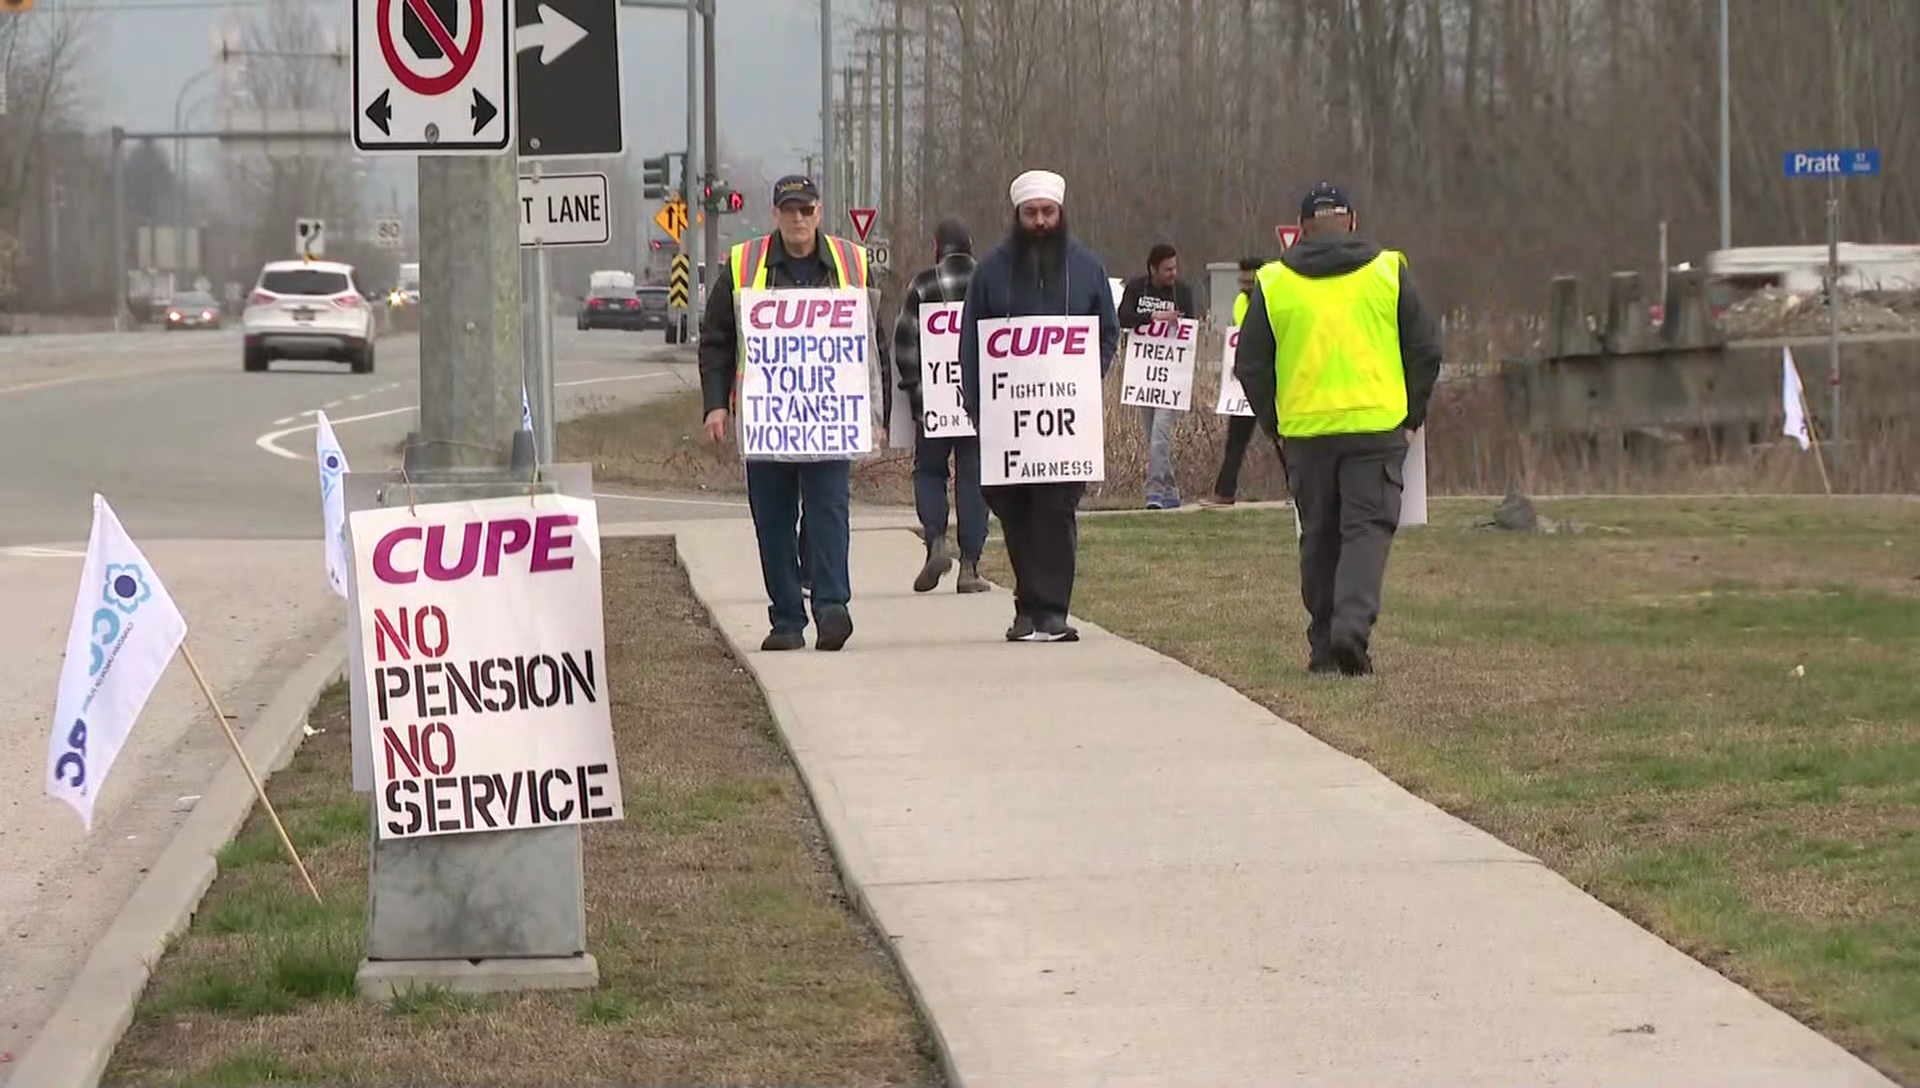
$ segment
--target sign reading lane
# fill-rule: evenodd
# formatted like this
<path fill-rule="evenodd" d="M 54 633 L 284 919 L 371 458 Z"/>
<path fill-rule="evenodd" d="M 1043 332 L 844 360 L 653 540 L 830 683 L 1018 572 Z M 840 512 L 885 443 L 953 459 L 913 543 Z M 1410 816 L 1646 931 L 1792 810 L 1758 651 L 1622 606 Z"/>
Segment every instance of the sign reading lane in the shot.
<path fill-rule="evenodd" d="M 1872 176 L 1880 173 L 1880 154 L 1878 149 L 1844 149 L 1840 150 L 1808 150 L 1787 152 L 1783 159 L 1784 174 L 1789 178 L 1845 176 Z"/>
<path fill-rule="evenodd" d="M 353 144 L 359 152 L 376 154 L 445 155 L 499 154 L 512 148 L 516 120 L 513 0 L 353 0 Z"/>
<path fill-rule="evenodd" d="M 621 156 L 624 152 L 622 110 L 623 97 L 618 30 L 619 0 L 544 0 L 519 5 L 523 13 L 533 7 L 538 21 L 518 25 L 516 34 L 518 55 L 518 146 L 521 159 L 555 159 Z"/>
<path fill-rule="evenodd" d="M 611 233 L 608 177 L 602 173 L 578 173 L 574 174 L 549 174 L 539 178 L 521 177 L 519 183 L 522 218 L 519 235 L 521 247 L 603 245 L 610 241 Z"/>

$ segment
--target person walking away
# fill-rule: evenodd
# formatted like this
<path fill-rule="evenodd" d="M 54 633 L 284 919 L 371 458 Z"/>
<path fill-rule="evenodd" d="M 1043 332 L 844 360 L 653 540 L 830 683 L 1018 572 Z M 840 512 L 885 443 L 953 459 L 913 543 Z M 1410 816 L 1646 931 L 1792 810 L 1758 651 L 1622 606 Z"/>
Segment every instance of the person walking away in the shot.
<path fill-rule="evenodd" d="M 769 652 L 804 647 L 808 600 L 803 596 L 798 524 L 805 532 L 817 650 L 839 651 L 852 635 L 848 563 L 851 460 L 814 461 L 747 461 L 746 484 L 769 605 L 770 630 L 761 647 Z M 707 439 L 716 443 L 725 439 L 730 412 L 736 406 L 746 362 L 736 308 L 737 293 L 748 288 L 868 288 L 867 252 L 860 244 L 819 231 L 821 198 L 813 181 L 804 175 L 787 175 L 773 185 L 773 232 L 733 246 L 711 292 L 701 325 L 699 361 Z M 870 393 L 874 412 L 885 412 L 884 370 L 870 364 Z M 876 445 L 884 447 L 884 424 L 876 417 Z"/>
<path fill-rule="evenodd" d="M 1378 616 L 1388 554 L 1399 520 L 1408 432 L 1422 426 L 1443 357 L 1434 324 L 1417 296 L 1405 256 L 1360 238 L 1352 203 L 1342 188 L 1323 182 L 1310 189 L 1300 205 L 1300 241 L 1258 272 L 1241 330 L 1235 369 L 1263 430 L 1279 441 L 1300 525 L 1300 586 L 1308 614 L 1309 671 L 1362 675 L 1372 672 L 1370 637 Z"/>
<path fill-rule="evenodd" d="M 1202 507 L 1232 506 L 1236 501 L 1238 479 L 1249 443 L 1255 429 L 1256 419 L 1252 416 L 1233 415 L 1228 417 L 1226 439 L 1222 463 L 1217 476 L 1213 493 L 1199 502 Z M 1232 323 L 1236 328 L 1243 325 L 1256 275 L 1263 262 L 1252 256 L 1239 261 L 1238 282 L 1239 290 L 1233 305 Z"/>
<path fill-rule="evenodd" d="M 915 276 L 906 291 L 893 334 L 893 360 L 898 369 L 898 386 L 908 396 L 917 430 L 914 451 L 914 500 L 927 548 L 926 560 L 911 588 L 920 594 L 934 589 L 954 563 L 954 554 L 946 539 L 950 463 L 960 569 L 955 588 L 958 593 L 981 593 L 991 588 L 977 571 L 988 533 L 988 512 L 981 489 L 980 447 L 977 436 L 929 437 L 926 433 L 921 341 L 921 308 L 924 303 L 963 303 L 976 266 L 970 233 L 960 221 L 948 218 L 937 225 L 934 238 L 935 263 Z"/>
<path fill-rule="evenodd" d="M 1131 332 L 1149 324 L 1178 317 L 1191 318 L 1198 316 L 1190 287 L 1178 278 L 1178 254 L 1172 245 L 1161 241 L 1150 248 L 1146 272 L 1127 281 L 1117 313 L 1121 327 Z M 1172 431 L 1178 415 L 1175 409 L 1142 407 L 1138 409 L 1148 444 L 1148 469 L 1146 485 L 1146 505 L 1148 509 L 1176 509 L 1181 505 L 1178 484 L 1172 461 Z"/>
<path fill-rule="evenodd" d="M 1099 363 L 1102 379 L 1110 371 L 1120 334 L 1109 278 L 1100 260 L 1071 236 L 1064 207 L 1065 181 L 1058 173 L 1030 170 L 1016 177 L 1009 188 L 1015 216 L 1009 236 L 980 262 L 969 285 L 962 324 L 961 361 L 964 407 L 977 429 L 980 418 L 979 322 L 1001 318 L 1050 315 L 1097 317 L 1100 329 Z M 1086 489 L 1083 482 L 1052 482 L 984 487 L 985 502 L 1002 524 L 1006 549 L 1015 577 L 1014 622 L 1005 633 L 1008 641 L 1076 642 L 1078 632 L 1068 623 L 1077 552 L 1077 506 Z"/>

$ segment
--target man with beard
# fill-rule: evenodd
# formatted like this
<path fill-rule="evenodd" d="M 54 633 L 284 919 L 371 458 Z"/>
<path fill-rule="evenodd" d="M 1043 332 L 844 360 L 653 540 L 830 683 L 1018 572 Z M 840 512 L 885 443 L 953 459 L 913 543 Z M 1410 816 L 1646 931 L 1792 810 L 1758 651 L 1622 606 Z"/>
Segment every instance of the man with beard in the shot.
<path fill-rule="evenodd" d="M 1154 323 L 1198 316 L 1190 287 L 1178 278 L 1178 253 L 1170 243 L 1162 242 L 1152 245 L 1147 258 L 1147 272 L 1128 281 L 1117 311 L 1122 328 L 1132 333 Z M 1148 468 L 1146 484 L 1146 508 L 1153 510 L 1175 510 L 1181 505 L 1172 454 L 1172 434 L 1177 412 L 1172 408 L 1138 408 L 1148 443 Z"/>
<path fill-rule="evenodd" d="M 1369 638 L 1378 614 L 1388 552 L 1399 521 L 1408 433 L 1422 425 L 1442 361 L 1442 347 L 1432 321 L 1415 293 L 1404 255 L 1359 238 L 1352 203 L 1341 188 L 1323 182 L 1307 193 L 1300 210 L 1301 238 L 1281 259 L 1258 270 L 1241 331 L 1234 369 L 1263 430 L 1280 440 L 1300 528 L 1300 584 L 1309 622 L 1310 672 L 1364 675 L 1372 672 Z"/>
<path fill-rule="evenodd" d="M 1009 188 L 1015 216 L 1009 237 L 980 262 L 969 285 L 962 325 L 961 360 L 964 407 L 977 428 L 980 417 L 979 323 L 984 320 L 1031 316 L 1096 316 L 1100 327 L 1100 369 L 1103 379 L 1110 369 L 1119 338 L 1119 326 L 1109 279 L 1100 260 L 1070 237 L 1064 207 L 1065 181 L 1056 173 L 1034 170 L 1018 175 Z M 1008 557 L 1015 573 L 1015 620 L 1005 634 L 1008 641 L 1076 642 L 1078 633 L 1068 623 L 1077 548 L 1076 507 L 1086 487 L 1080 481 L 989 486 L 983 489 L 987 504 L 1001 521 Z"/>

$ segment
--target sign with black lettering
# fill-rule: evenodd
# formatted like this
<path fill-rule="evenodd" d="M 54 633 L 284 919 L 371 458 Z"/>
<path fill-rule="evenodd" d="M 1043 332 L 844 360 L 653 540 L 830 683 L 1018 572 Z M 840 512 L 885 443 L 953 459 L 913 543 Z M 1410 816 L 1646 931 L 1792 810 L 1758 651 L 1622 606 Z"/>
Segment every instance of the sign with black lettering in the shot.
<path fill-rule="evenodd" d="M 589 499 L 541 495 L 363 510 L 350 514 L 354 559 L 351 605 L 362 633 L 352 666 L 368 699 L 377 833 L 382 840 L 623 819 L 621 791 L 610 717 L 596 507 Z"/>
<path fill-rule="evenodd" d="M 519 188 L 522 216 L 519 233 L 521 247 L 606 245 L 611 239 L 608 177 L 603 173 L 572 173 L 519 178 Z"/>
<path fill-rule="evenodd" d="M 1104 480 L 1104 428 L 1097 317 L 1044 316 L 988 320 L 979 322 L 980 434 L 983 485 Z"/>
<path fill-rule="evenodd" d="M 1193 354 L 1198 332 L 1198 321 L 1170 316 L 1137 328 L 1128 334 L 1121 400 L 1124 405 L 1185 411 L 1190 409 L 1194 364 Z"/>
<path fill-rule="evenodd" d="M 1224 415 L 1253 416 L 1254 414 L 1242 385 L 1234 372 L 1240 327 L 1234 326 L 1228 329 L 1225 337 L 1216 414 Z"/>
<path fill-rule="evenodd" d="M 974 437 L 976 429 L 964 411 L 959 359 L 964 302 L 922 303 L 920 307 L 923 418 L 920 422 L 922 432 L 929 438 Z"/>

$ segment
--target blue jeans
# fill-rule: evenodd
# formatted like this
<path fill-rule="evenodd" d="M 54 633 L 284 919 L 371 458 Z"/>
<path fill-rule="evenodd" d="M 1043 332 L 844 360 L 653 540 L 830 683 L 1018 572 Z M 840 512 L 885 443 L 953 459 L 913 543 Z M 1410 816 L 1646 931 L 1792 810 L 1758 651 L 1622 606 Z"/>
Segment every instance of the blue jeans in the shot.
<path fill-rule="evenodd" d="M 813 587 L 812 600 L 816 619 L 823 608 L 846 605 L 850 598 L 848 559 L 850 536 L 849 514 L 851 461 L 763 462 L 747 462 L 746 477 L 749 502 L 757 537 L 765 589 L 770 600 L 769 621 L 775 631 L 803 631 L 807 625 L 806 601 L 801 589 L 801 561 L 796 523 L 802 523 L 808 550 L 807 564 Z"/>
<path fill-rule="evenodd" d="M 948 518 L 949 459 L 952 463 L 952 476 L 958 525 L 958 543 L 962 559 L 977 561 L 983 552 L 988 532 L 988 511 L 981 489 L 980 441 L 972 437 L 938 438 L 918 437 L 915 444 L 914 488 L 916 508 L 928 545 L 945 535 Z"/>
<path fill-rule="evenodd" d="M 1148 468 L 1146 480 L 1146 500 L 1148 504 L 1178 505 L 1180 501 L 1179 489 L 1172 462 L 1171 433 L 1176 420 L 1176 411 L 1164 408 L 1139 408 L 1141 421 L 1148 438 Z"/>

